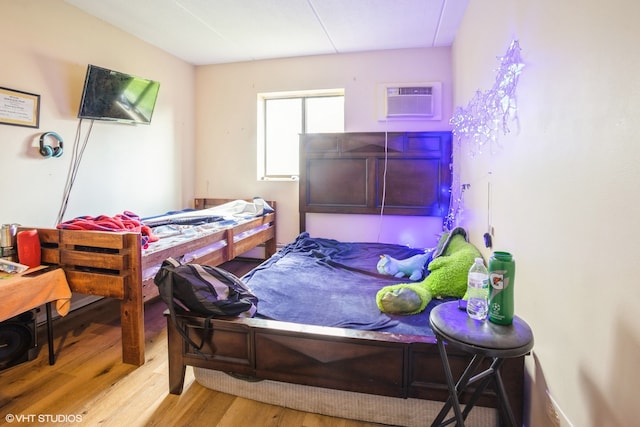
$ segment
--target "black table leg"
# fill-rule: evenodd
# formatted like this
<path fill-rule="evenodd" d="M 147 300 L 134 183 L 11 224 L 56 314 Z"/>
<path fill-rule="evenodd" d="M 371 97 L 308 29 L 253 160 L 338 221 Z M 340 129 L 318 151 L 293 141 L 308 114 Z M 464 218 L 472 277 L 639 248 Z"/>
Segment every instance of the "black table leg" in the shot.
<path fill-rule="evenodd" d="M 482 380 L 479 386 L 477 386 L 475 391 L 471 398 L 467 403 L 464 411 L 463 412 L 463 417 L 465 421 L 469 413 L 488 385 L 494 378 L 494 377 L 498 372 L 504 361 L 504 359 L 494 358 L 489 368 L 475 376 L 468 381 L 468 385 L 477 381 Z"/>
<path fill-rule="evenodd" d="M 511 426 L 515 427 L 517 426 L 514 415 L 509 402 L 499 370 L 497 370 L 495 374 L 495 383 L 502 407 L 504 413 L 506 413 L 507 420 Z"/>
<path fill-rule="evenodd" d="M 55 364 L 55 358 L 53 340 L 53 328 L 51 316 L 51 303 L 47 301 L 46 306 L 46 312 L 47 332 L 48 340 L 49 362 L 50 366 Z"/>
<path fill-rule="evenodd" d="M 449 391 L 449 397 L 431 426 L 434 427 L 447 425 L 455 420 L 458 427 L 464 427 L 464 419 L 460 407 L 458 396 L 458 390 L 461 390 L 456 386 L 462 386 L 462 382 L 466 383 L 472 372 L 468 367 L 463 375 L 458 382 L 458 385 L 454 384 L 454 382 L 444 344 L 444 342 L 437 336 L 437 343 L 444 369 Z M 456 417 L 444 422 L 442 421 L 452 406 Z"/>
<path fill-rule="evenodd" d="M 443 341 L 438 338 L 438 346 L 442 360 L 450 395 L 439 413 L 431 425 L 433 427 L 440 427 L 448 425 L 456 422 L 457 427 L 463 427 L 467 417 L 481 395 L 492 380 L 496 383 L 498 397 L 500 401 L 502 412 L 506 414 L 506 420 L 511 426 L 515 427 L 514 417 L 508 402 L 506 394 L 499 371 L 504 361 L 503 359 L 498 358 L 494 358 L 489 368 L 476 375 L 473 375 L 485 357 L 475 354 L 473 358 L 456 384 L 454 386 L 454 381 Z M 459 400 L 464 390 L 470 385 L 481 380 L 463 411 Z M 452 407 L 455 414 L 451 419 L 444 420 L 444 418 Z"/>

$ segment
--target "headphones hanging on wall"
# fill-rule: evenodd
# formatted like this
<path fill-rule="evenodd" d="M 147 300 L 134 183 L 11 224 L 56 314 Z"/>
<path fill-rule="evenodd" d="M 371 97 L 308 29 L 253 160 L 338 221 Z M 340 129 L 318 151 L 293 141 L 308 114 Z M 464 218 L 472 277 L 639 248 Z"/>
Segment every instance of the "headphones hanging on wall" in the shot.
<path fill-rule="evenodd" d="M 39 146 L 39 152 L 43 157 L 47 158 L 54 157 L 58 157 L 62 156 L 63 152 L 63 140 L 60 135 L 54 132 L 47 132 L 40 135 Z M 53 147 L 45 144 L 45 140 L 47 136 L 49 136 L 57 140 L 57 146 Z"/>

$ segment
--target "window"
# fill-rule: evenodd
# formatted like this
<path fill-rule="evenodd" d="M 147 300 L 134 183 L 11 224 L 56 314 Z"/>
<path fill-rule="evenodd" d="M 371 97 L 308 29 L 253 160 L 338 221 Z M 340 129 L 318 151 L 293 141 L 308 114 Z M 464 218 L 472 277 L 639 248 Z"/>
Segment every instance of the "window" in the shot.
<path fill-rule="evenodd" d="M 344 90 L 333 90 L 328 91 L 258 94 L 258 123 L 258 179 L 296 179 L 299 174 L 299 137 L 300 133 L 343 132 L 344 128 Z"/>

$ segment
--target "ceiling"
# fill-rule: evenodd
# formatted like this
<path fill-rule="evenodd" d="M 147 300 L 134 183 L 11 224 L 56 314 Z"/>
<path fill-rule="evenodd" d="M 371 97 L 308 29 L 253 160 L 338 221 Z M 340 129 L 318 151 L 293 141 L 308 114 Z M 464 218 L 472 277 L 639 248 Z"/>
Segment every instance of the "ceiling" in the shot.
<path fill-rule="evenodd" d="M 343 53 L 391 49 L 451 46 L 469 0 L 64 0 L 89 14 L 195 65 L 214 64 L 300 56 Z"/>

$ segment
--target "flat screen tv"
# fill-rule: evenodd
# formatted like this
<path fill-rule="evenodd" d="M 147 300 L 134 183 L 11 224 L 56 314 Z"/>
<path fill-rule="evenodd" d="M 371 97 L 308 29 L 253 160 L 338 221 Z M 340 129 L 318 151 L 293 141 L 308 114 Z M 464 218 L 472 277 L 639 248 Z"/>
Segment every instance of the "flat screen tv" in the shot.
<path fill-rule="evenodd" d="M 103 68 L 89 64 L 87 70 L 78 118 L 116 122 L 150 124 L 160 86 L 158 82 Z"/>

